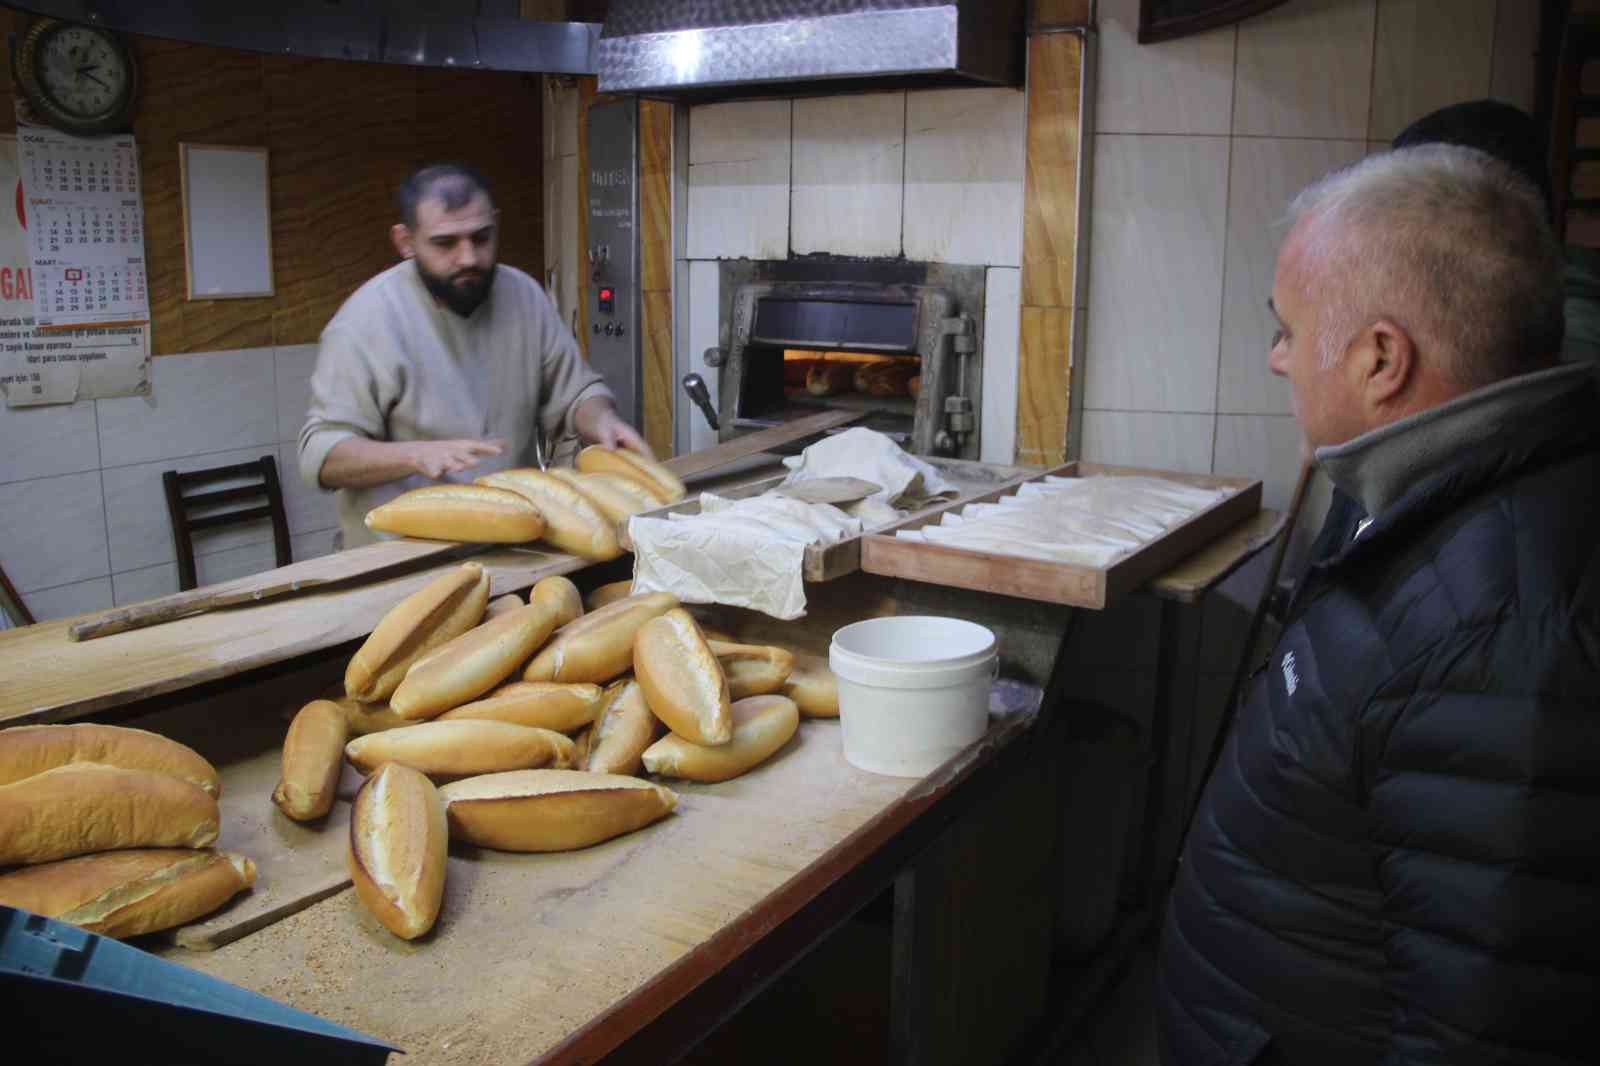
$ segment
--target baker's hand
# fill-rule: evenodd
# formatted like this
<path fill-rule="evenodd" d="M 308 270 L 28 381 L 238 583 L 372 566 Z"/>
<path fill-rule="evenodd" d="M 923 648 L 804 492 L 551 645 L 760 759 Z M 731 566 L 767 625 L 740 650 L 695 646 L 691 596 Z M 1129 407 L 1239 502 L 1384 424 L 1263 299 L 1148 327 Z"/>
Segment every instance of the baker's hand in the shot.
<path fill-rule="evenodd" d="M 501 440 L 454 439 L 450 440 L 409 442 L 407 446 L 414 473 L 436 480 L 451 474 L 477 466 L 484 456 L 502 454 L 505 446 Z"/>
<path fill-rule="evenodd" d="M 619 416 L 611 400 L 603 396 L 593 396 L 582 401 L 574 414 L 574 422 L 580 436 L 589 442 L 610 448 L 626 448 L 654 461 L 655 457 L 651 448 L 635 429 Z"/>

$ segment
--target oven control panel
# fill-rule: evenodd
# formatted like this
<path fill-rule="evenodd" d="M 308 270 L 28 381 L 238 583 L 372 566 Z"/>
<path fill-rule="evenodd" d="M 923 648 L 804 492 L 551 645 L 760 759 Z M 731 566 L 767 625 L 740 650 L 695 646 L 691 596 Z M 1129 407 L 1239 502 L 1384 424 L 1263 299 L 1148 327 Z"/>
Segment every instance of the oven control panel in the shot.
<path fill-rule="evenodd" d="M 589 363 L 604 376 L 615 397 L 620 414 L 635 426 L 642 424 L 640 320 L 637 227 L 637 101 L 631 98 L 595 105 L 589 109 L 588 238 L 587 261 L 590 298 L 589 333 L 585 340 Z"/>

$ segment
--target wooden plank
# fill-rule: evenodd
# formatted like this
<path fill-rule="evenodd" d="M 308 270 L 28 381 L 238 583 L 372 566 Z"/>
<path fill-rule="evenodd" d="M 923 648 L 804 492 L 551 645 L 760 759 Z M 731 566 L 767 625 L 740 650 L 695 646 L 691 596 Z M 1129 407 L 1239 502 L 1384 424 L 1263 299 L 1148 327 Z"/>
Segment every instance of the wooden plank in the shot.
<path fill-rule="evenodd" d="M 934 508 L 862 540 L 862 568 L 870 573 L 1101 610 L 1196 551 L 1259 509 L 1261 483 L 1245 479 L 1183 474 L 1144 469 L 1072 462 L 1030 477 L 1015 479 L 994 491 Z M 1022 483 L 1048 476 L 1072 477 L 1098 474 L 1154 476 L 1198 486 L 1233 490 L 1231 494 L 1106 568 L 1060 563 L 899 538 L 894 534 L 936 522 L 943 513 L 979 502 L 989 502 L 1015 493 Z"/>
<path fill-rule="evenodd" d="M 154 625 L 226 607 L 258 603 L 299 592 L 340 583 L 370 579 L 382 573 L 426 562 L 436 563 L 485 550 L 486 546 L 415 540 L 396 540 L 367 545 L 237 579 L 94 614 L 71 624 L 67 631 L 69 640 L 82 641 Z"/>
<path fill-rule="evenodd" d="M 393 605 L 455 563 L 444 563 L 389 577 L 370 583 L 181 619 L 161 626 L 76 644 L 67 638 L 71 618 L 0 633 L 0 725 L 61 721 L 280 662 L 366 636 Z M 549 575 L 570 573 L 591 564 L 572 556 L 528 548 L 501 548 L 477 557 L 491 574 L 493 595 L 522 589 Z"/>
<path fill-rule="evenodd" d="M 1151 582 L 1150 591 L 1155 597 L 1193 604 L 1257 552 L 1269 545 L 1279 535 L 1285 521 L 1285 515 L 1279 511 L 1264 509 L 1232 528 L 1228 532 Z"/>
<path fill-rule="evenodd" d="M 825 411 L 776 426 L 735 437 L 706 449 L 666 461 L 665 465 L 681 478 L 686 479 L 734 461 L 844 425 L 864 417 L 867 411 L 826 410 Z"/>

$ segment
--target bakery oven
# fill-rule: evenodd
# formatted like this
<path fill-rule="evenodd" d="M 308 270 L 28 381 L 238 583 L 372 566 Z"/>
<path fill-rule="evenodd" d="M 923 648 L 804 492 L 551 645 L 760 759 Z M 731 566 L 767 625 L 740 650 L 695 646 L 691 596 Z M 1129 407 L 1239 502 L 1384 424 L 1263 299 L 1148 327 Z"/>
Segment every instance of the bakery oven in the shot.
<path fill-rule="evenodd" d="M 893 277 L 870 277 L 874 265 L 857 262 L 835 265 L 809 263 L 811 277 L 739 276 L 724 277 L 722 347 L 716 354 L 719 376 L 719 432 L 722 439 L 836 407 L 867 412 L 857 423 L 890 435 L 915 453 L 970 458 L 979 456 L 980 360 L 982 269 L 898 263 L 875 265 Z"/>

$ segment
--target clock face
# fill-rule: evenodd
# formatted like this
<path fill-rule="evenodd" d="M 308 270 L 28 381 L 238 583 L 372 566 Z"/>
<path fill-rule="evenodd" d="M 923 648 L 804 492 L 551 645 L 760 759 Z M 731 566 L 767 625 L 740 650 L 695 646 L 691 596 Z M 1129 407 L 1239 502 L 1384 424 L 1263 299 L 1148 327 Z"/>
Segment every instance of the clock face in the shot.
<path fill-rule="evenodd" d="M 131 74 L 126 56 L 116 41 L 97 31 L 83 26 L 65 25 L 41 40 L 37 60 L 37 70 L 40 87 L 56 106 L 73 118 L 89 120 L 119 112 L 126 100 Z"/>

